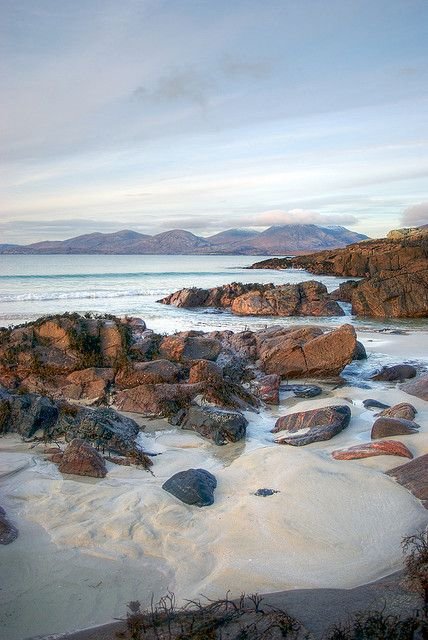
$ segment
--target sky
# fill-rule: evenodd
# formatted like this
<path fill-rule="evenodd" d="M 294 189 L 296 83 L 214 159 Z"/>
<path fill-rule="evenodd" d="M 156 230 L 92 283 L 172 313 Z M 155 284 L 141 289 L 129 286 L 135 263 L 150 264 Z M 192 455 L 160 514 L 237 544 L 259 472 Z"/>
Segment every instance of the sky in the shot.
<path fill-rule="evenodd" d="M 110 232 L 128 228 L 150 234 L 180 227 L 206 236 L 231 227 L 263 229 L 270 225 L 303 222 L 339 224 L 377 238 L 391 229 L 428 223 L 428 0 L 95 0 L 0 0 L 0 243 L 27 243 L 45 239 L 62 239 L 93 231 Z"/>

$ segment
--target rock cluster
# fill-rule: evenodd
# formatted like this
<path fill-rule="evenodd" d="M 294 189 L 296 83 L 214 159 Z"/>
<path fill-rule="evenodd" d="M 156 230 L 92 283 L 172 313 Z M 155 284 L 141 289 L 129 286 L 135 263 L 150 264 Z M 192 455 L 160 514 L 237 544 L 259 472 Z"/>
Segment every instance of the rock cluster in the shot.
<path fill-rule="evenodd" d="M 272 284 L 250 284 L 234 283 L 211 289 L 205 289 L 193 288 L 180 290 L 160 300 L 159 303 L 181 307 L 209 307 L 229 309 L 233 313 L 239 315 L 262 316 L 343 316 L 344 312 L 338 303 L 328 294 L 327 289 L 322 283 L 315 281 L 308 281 L 297 284 L 288 284 L 276 286 Z"/>

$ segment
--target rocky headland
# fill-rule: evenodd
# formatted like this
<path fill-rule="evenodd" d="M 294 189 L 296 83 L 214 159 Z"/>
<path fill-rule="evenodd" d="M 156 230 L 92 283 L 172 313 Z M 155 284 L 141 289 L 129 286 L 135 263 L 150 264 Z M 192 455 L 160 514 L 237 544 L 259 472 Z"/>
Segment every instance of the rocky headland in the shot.
<path fill-rule="evenodd" d="M 306 255 L 289 258 L 273 258 L 255 263 L 249 268 L 254 269 L 304 269 L 314 274 L 332 275 L 342 277 L 358 277 L 362 280 L 344 283 L 334 294 L 335 299 L 352 303 L 352 314 L 364 317 L 404 317 L 419 318 L 428 316 L 428 227 L 391 231 L 386 238 L 374 240 L 365 240 L 340 249 L 323 251 Z"/>

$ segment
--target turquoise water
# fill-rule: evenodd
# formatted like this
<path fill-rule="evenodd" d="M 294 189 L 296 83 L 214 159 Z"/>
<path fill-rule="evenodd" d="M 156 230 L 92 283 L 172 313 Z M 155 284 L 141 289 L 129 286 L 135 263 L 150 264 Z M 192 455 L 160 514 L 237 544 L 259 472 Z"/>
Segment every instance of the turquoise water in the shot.
<path fill-rule="evenodd" d="M 239 330 L 245 327 L 259 328 L 271 323 L 292 324 L 314 322 L 312 318 L 241 318 L 226 312 L 220 313 L 215 310 L 185 310 L 158 304 L 158 299 L 180 288 L 195 286 L 208 288 L 236 281 L 282 284 L 289 282 L 294 283 L 315 278 L 312 274 L 299 270 L 275 271 L 263 270 L 248 270 L 244 267 L 264 258 L 260 256 L 196 256 L 50 255 L 46 256 L 0 255 L 0 327 L 21 323 L 48 314 L 70 311 L 137 315 L 144 318 L 148 326 L 155 330 L 169 333 L 192 328 L 206 330 L 225 328 Z M 356 321 L 356 324 L 380 326 L 409 326 L 417 328 L 425 324 L 417 321 L 397 321 L 393 323 Z M 315 276 L 332 291 L 343 279 L 327 276 Z M 335 325 L 344 322 L 343 318 L 316 319 L 317 324 Z M 345 321 L 354 321 L 351 317 Z"/>

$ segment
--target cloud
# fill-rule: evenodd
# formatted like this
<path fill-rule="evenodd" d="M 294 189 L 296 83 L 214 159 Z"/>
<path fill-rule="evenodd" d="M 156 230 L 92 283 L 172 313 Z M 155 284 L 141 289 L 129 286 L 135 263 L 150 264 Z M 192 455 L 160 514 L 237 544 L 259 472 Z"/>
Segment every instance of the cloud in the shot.
<path fill-rule="evenodd" d="M 200 106 L 205 106 L 207 101 L 209 91 L 214 85 L 213 81 L 196 70 L 192 68 L 184 68 L 180 69 L 172 69 L 166 74 L 160 77 L 152 88 L 143 85 L 137 88 L 133 93 L 133 97 L 139 99 L 148 100 L 160 103 L 170 103 L 171 101 L 186 100 L 194 102 Z"/>
<path fill-rule="evenodd" d="M 403 212 L 402 219 L 402 224 L 405 226 L 420 226 L 428 223 L 428 202 L 422 202 L 420 203 L 409 207 Z"/>
<path fill-rule="evenodd" d="M 276 225 L 299 224 L 346 225 L 354 225 L 358 223 L 358 219 L 354 215 L 346 214 L 321 214 L 315 211 L 300 209 L 293 209 L 288 211 L 278 210 L 272 210 L 263 212 L 253 217 L 252 226 L 269 226 Z"/>

